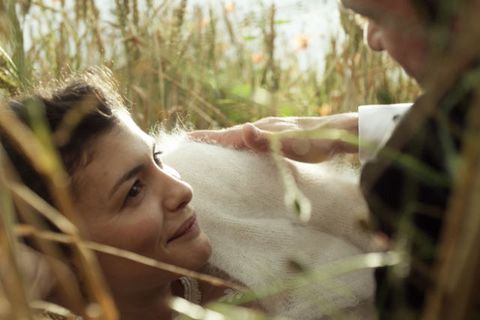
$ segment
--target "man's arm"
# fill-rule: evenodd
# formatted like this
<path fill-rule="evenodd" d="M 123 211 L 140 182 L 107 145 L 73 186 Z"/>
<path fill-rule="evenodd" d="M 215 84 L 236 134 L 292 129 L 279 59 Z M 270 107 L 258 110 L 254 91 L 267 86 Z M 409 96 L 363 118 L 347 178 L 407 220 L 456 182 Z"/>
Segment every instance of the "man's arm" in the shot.
<path fill-rule="evenodd" d="M 248 123 L 221 130 L 213 130 L 195 131 L 189 134 L 193 139 L 216 143 L 240 149 L 250 149 L 261 152 L 270 150 L 273 139 L 278 138 L 280 142 L 283 155 L 291 159 L 304 162 L 320 162 L 328 159 L 335 155 L 343 153 L 354 153 L 358 152 L 357 144 L 351 141 L 346 142 L 344 136 L 356 137 L 358 133 L 358 113 L 344 113 L 322 117 L 267 117 L 252 123 Z"/>

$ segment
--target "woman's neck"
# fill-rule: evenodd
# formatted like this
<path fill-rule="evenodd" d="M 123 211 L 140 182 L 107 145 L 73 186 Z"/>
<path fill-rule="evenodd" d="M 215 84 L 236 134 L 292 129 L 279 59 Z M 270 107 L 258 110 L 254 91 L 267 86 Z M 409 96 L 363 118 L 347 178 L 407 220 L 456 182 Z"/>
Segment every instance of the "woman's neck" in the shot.
<path fill-rule="evenodd" d="M 153 290 L 149 290 L 144 292 L 134 292 L 122 294 L 121 296 L 116 295 L 115 300 L 122 320 L 137 319 L 153 320 L 164 319 L 173 319 L 173 313 L 168 304 L 168 299 L 173 296 L 172 289 L 172 285 L 171 283 L 163 287 L 158 287 Z"/>
<path fill-rule="evenodd" d="M 178 281 L 174 281 L 164 286 L 141 291 L 127 291 L 117 292 L 113 294 L 116 306 L 122 320 L 139 319 L 151 320 L 166 319 L 173 319 L 173 313 L 167 304 L 169 298 L 175 295 L 182 295 L 183 291 L 175 283 Z M 71 304 L 71 301 L 65 300 L 65 296 L 57 286 L 52 291 L 47 300 L 65 307 L 75 313 L 79 315 L 82 311 Z"/>

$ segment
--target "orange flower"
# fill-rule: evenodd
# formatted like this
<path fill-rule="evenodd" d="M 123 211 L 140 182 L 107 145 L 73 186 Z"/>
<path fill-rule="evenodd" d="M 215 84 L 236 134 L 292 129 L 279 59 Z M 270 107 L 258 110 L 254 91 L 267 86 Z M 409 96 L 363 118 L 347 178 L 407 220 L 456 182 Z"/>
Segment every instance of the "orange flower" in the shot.
<path fill-rule="evenodd" d="M 225 3 L 225 8 L 224 6 L 225 12 L 230 13 L 234 12 L 236 10 L 236 6 L 235 3 L 231 2 L 230 2 L 226 4 Z"/>
<path fill-rule="evenodd" d="M 297 35 L 295 39 L 295 48 L 298 50 L 303 50 L 309 47 L 310 38 L 307 35 L 303 34 L 299 34 L 301 35 Z"/>
<path fill-rule="evenodd" d="M 265 55 L 262 53 L 253 53 L 251 56 L 251 60 L 253 64 L 258 64 L 264 61 L 265 59 Z"/>

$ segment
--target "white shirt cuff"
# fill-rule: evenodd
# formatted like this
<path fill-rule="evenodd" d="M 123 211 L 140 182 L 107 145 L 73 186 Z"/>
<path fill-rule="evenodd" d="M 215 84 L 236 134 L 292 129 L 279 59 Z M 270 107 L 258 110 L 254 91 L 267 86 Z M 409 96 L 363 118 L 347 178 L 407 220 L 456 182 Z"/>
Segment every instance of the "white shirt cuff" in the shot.
<path fill-rule="evenodd" d="M 359 106 L 358 110 L 359 144 L 359 157 L 362 165 L 375 157 L 378 151 L 386 142 L 390 137 L 394 129 L 399 121 L 412 105 L 412 103 L 401 103 L 403 104 L 380 105 L 369 105 Z"/>

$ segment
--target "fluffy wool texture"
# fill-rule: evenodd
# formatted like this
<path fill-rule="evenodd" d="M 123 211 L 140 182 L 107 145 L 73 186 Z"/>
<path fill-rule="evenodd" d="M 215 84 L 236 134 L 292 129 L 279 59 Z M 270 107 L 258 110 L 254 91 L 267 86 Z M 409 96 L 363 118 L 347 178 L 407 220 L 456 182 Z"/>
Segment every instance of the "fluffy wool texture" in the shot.
<path fill-rule="evenodd" d="M 284 202 L 285 192 L 283 180 L 275 163 L 270 156 L 246 151 L 240 151 L 203 143 L 193 142 L 181 136 L 161 136 L 160 147 L 164 152 L 163 161 L 177 170 L 185 181 L 192 185 L 194 192 L 192 203 L 202 228 L 211 240 L 213 251 L 210 263 L 227 273 L 252 289 L 271 288 L 283 280 L 298 274 L 298 268 L 292 268 L 292 261 L 312 270 L 347 257 L 360 254 L 369 250 L 369 237 L 360 229 L 358 221 L 367 217 L 367 208 L 359 192 L 357 175 L 352 169 L 334 162 L 313 165 L 288 162 L 298 186 L 312 203 L 312 219 L 306 224 L 300 224 Z M 371 305 L 374 287 L 372 271 L 362 270 L 335 277 L 325 276 L 322 281 L 312 281 L 294 290 L 288 290 L 261 300 L 262 306 L 271 313 L 297 319 L 326 319 L 333 315 L 344 315 L 348 319 L 370 319 L 374 317 Z"/>

